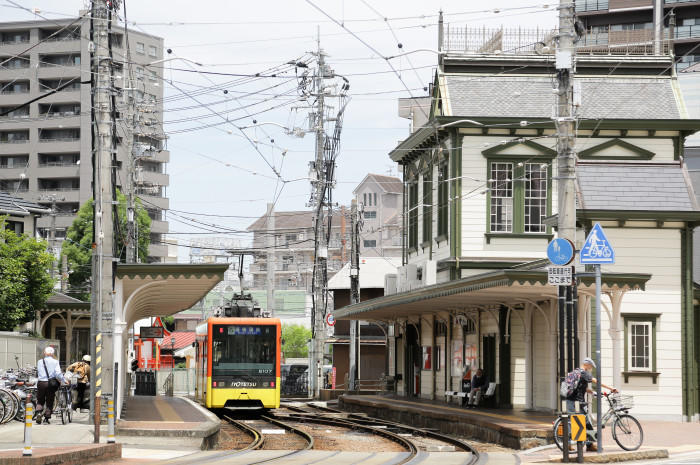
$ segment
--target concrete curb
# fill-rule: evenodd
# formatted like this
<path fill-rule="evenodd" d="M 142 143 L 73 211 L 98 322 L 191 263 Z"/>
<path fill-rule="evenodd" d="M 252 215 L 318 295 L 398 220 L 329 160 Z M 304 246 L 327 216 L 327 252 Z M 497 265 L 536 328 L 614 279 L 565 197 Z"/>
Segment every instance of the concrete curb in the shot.
<path fill-rule="evenodd" d="M 115 428 L 117 436 L 148 437 L 169 437 L 198 438 L 202 438 L 201 449 L 206 450 L 213 448 L 217 444 L 220 427 L 220 421 L 218 417 L 198 404 L 185 397 L 181 398 L 188 402 L 203 414 L 208 419 L 194 427 L 185 428 L 181 427 L 161 428 L 157 428 L 151 429 L 142 427 L 130 426 L 129 421 L 121 420 L 117 423 Z"/>
<path fill-rule="evenodd" d="M 98 461 L 102 462 L 111 459 L 120 459 L 122 456 L 122 444 L 114 443 L 116 444 L 107 444 L 76 446 L 63 451 L 54 453 L 48 452 L 45 455 L 42 451 L 50 448 L 46 447 L 38 447 L 34 449 L 34 455 L 30 457 L 22 457 L 22 450 L 16 450 L 16 457 L 0 457 L 0 465 L 50 465 L 54 464 L 71 465 L 81 465 L 87 463 Z"/>
<path fill-rule="evenodd" d="M 616 452 L 599 454 L 593 453 L 584 454 L 584 463 L 608 463 L 632 461 L 656 459 L 664 459 L 669 457 L 669 453 L 667 449 L 651 449 L 646 450 L 627 452 Z M 550 458 L 549 462 L 556 463 L 562 463 L 562 458 Z M 575 456 L 569 461 L 575 463 L 576 459 Z"/>

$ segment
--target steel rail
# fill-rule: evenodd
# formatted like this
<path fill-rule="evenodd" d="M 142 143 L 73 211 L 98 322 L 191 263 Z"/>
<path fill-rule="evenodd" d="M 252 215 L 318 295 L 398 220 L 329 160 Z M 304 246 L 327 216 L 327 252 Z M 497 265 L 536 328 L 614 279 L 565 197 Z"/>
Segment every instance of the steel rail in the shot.
<path fill-rule="evenodd" d="M 383 429 L 348 421 L 343 419 L 319 417 L 311 417 L 295 414 L 291 414 L 284 417 L 284 418 L 299 422 L 303 422 L 316 423 L 356 430 L 363 430 L 390 440 L 404 447 L 410 453 L 407 457 L 400 461 L 395 463 L 395 465 L 400 465 L 408 463 L 417 456 L 418 450 L 415 444 L 411 441 L 399 435 Z"/>
<path fill-rule="evenodd" d="M 261 418 L 266 421 L 304 438 L 306 445 L 303 449 L 299 449 L 274 457 L 247 463 L 247 465 L 253 465 L 275 461 L 280 459 L 284 459 L 313 448 L 314 444 L 314 440 L 311 435 L 300 429 L 274 418 L 263 415 Z"/>
<path fill-rule="evenodd" d="M 364 416 L 338 410 L 309 403 L 306 406 L 330 413 L 348 414 L 346 419 L 338 419 L 346 422 L 357 423 L 366 426 L 379 425 L 407 431 L 417 436 L 421 436 L 447 443 L 471 454 L 471 458 L 464 465 L 473 465 L 479 460 L 480 456 L 478 451 L 468 443 L 459 439 L 426 429 L 415 427 L 394 422 L 387 420 Z M 316 414 L 297 406 L 285 406 L 287 409 L 304 414 Z"/>
<path fill-rule="evenodd" d="M 234 425 L 247 434 L 253 437 L 253 441 L 247 446 L 245 448 L 236 450 L 238 452 L 250 450 L 254 450 L 258 449 L 262 447 L 264 443 L 264 437 L 261 432 L 254 428 L 244 423 L 234 419 L 226 415 L 222 416 L 230 423 Z"/>

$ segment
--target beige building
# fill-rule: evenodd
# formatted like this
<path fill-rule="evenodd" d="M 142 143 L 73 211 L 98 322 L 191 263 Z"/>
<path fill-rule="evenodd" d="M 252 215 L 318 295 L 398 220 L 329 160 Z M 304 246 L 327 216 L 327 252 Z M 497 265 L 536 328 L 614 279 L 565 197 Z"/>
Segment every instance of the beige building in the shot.
<path fill-rule="evenodd" d="M 360 255 L 366 257 L 400 257 L 402 244 L 401 225 L 401 213 L 403 194 L 403 182 L 397 177 L 374 174 L 368 174 L 353 192 L 357 202 L 363 208 L 363 225 L 360 243 Z"/>

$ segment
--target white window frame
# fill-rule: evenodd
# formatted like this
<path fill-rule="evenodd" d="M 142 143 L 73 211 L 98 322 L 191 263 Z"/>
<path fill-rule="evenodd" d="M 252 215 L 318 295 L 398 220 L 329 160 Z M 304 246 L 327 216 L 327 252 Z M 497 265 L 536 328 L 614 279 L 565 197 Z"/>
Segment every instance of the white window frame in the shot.
<path fill-rule="evenodd" d="M 628 371 L 638 371 L 651 372 L 653 367 L 653 357 L 654 353 L 653 340 L 653 325 L 651 321 L 631 320 L 627 322 L 628 328 Z M 633 332 L 632 327 L 636 325 L 647 327 L 648 333 L 647 333 L 649 349 L 648 354 L 648 367 L 642 367 L 634 366 L 633 361 L 634 360 L 633 353 Z"/>
<path fill-rule="evenodd" d="M 136 42 L 136 52 L 140 54 L 145 54 L 145 44 L 141 42 Z"/>
<path fill-rule="evenodd" d="M 156 46 L 150 45 L 148 47 L 148 55 L 151 57 L 157 57 L 158 49 Z"/>

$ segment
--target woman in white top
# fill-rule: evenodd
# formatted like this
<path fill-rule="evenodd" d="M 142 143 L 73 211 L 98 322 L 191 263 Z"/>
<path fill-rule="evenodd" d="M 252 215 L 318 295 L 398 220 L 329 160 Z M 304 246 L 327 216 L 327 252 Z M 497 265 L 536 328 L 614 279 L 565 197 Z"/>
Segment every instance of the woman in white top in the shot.
<path fill-rule="evenodd" d="M 41 424 L 43 418 L 48 425 L 49 423 L 55 398 L 56 392 L 60 383 L 64 382 L 64 378 L 60 368 L 59 361 L 54 357 L 55 352 L 53 348 L 49 346 L 44 349 L 44 357 L 37 362 L 37 372 L 38 376 L 37 391 L 37 410 L 35 418 L 37 423 Z M 52 387 L 51 379 L 57 380 Z"/>

